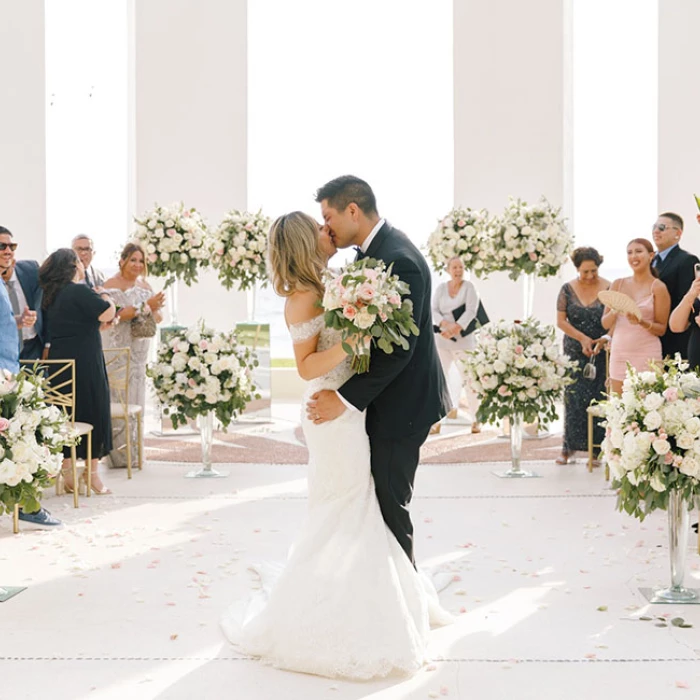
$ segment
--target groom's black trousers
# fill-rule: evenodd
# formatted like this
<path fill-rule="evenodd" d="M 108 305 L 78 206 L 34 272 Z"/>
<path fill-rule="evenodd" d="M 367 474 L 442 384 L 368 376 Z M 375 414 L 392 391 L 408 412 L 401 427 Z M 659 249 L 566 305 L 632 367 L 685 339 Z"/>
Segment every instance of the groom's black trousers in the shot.
<path fill-rule="evenodd" d="M 414 479 L 420 456 L 420 448 L 429 434 L 430 426 L 403 437 L 390 437 L 373 428 L 368 422 L 367 426 L 371 451 L 371 469 L 374 480 L 377 497 L 384 520 L 411 561 L 415 565 L 413 546 L 413 529 L 408 507 L 412 497 Z"/>

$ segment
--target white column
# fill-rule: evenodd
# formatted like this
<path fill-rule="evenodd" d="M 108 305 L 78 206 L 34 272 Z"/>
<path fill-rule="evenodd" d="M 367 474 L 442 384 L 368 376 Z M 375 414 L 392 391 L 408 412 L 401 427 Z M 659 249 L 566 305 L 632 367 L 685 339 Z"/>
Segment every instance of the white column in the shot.
<path fill-rule="evenodd" d="M 2 92 L 2 105 L 0 109 L 0 224 L 11 230 L 20 246 L 17 257 L 42 260 L 46 253 L 46 210 L 45 29 L 44 0 L 0 0 L 0 42 L 3 58 L 0 62 L 0 88 Z"/>
<path fill-rule="evenodd" d="M 156 201 L 165 204 L 181 200 L 201 211 L 211 228 L 216 226 L 227 209 L 246 207 L 247 143 L 247 25 L 246 0 L 138 0 L 131 8 L 133 19 L 133 79 L 132 168 L 132 215 L 152 207 Z M 179 285 L 179 315 L 181 323 L 188 324 L 202 317 L 215 328 L 229 329 L 246 317 L 245 294 L 225 291 L 219 284 L 214 273 L 210 271 L 200 277 L 200 283 L 192 288 Z"/>
<path fill-rule="evenodd" d="M 571 86 L 570 0 L 531 0 L 525 3 L 506 0 L 454 0 L 454 92 L 455 164 L 454 205 L 488 208 L 492 213 L 501 213 L 510 194 L 532 202 L 544 194 L 554 206 L 564 206 L 564 216 L 571 216 L 571 136 L 570 132 Z M 488 280 L 476 282 L 492 320 L 521 318 L 522 313 L 522 285 L 511 282 L 505 274 L 496 274 Z M 534 315 L 551 324 L 555 316 L 554 300 L 563 280 L 537 281 Z"/>
<path fill-rule="evenodd" d="M 700 4 L 695 0 L 663 0 L 659 5 L 659 71 L 658 212 L 674 211 L 685 219 L 685 233 L 681 246 L 700 255 L 700 229 L 696 221 L 698 210 L 693 197 L 694 193 L 700 196 L 700 90 L 698 83 L 700 72 L 700 43 L 697 38 L 700 25 Z"/>

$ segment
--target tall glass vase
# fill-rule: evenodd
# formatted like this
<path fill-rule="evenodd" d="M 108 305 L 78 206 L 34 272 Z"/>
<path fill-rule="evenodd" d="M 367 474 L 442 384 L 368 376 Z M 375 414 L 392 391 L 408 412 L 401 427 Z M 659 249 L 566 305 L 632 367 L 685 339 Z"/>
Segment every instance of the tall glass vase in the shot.
<path fill-rule="evenodd" d="M 202 468 L 187 473 L 186 478 L 219 478 L 228 476 L 228 472 L 221 472 L 213 469 L 211 455 L 213 441 L 214 427 L 214 412 L 211 411 L 199 416 L 199 423 L 202 454 Z"/>
<path fill-rule="evenodd" d="M 523 275 L 523 322 L 533 314 L 535 285 L 536 277 L 534 273 L 531 273 Z"/>
<path fill-rule="evenodd" d="M 257 282 L 253 282 L 250 288 L 247 292 L 247 304 L 248 322 L 256 321 L 257 309 L 257 302 L 258 286 Z"/>
<path fill-rule="evenodd" d="M 168 325 L 171 327 L 179 327 L 178 310 L 178 282 L 175 278 L 167 287 L 167 307 L 169 314 Z"/>
<path fill-rule="evenodd" d="M 669 494 L 669 501 L 667 514 L 668 518 L 669 544 L 671 583 L 669 587 L 661 589 L 653 589 L 651 597 L 647 592 L 648 589 L 641 589 L 653 603 L 700 604 L 700 590 L 683 587 L 688 542 L 689 516 L 688 504 L 683 498 L 682 493 L 678 490 L 672 490 Z"/>
<path fill-rule="evenodd" d="M 502 478 L 531 478 L 539 476 L 536 473 L 521 469 L 521 456 L 523 429 L 522 418 L 521 414 L 515 414 L 509 417 L 510 429 L 511 467 L 504 472 L 496 473 L 496 475 Z"/>

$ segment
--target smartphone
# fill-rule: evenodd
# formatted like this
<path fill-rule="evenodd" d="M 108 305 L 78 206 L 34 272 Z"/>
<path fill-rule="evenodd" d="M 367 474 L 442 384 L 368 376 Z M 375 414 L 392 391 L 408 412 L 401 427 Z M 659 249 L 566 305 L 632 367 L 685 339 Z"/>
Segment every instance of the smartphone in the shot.
<path fill-rule="evenodd" d="M 700 276 L 700 263 L 695 263 L 694 265 L 694 269 L 695 279 L 698 279 Z"/>

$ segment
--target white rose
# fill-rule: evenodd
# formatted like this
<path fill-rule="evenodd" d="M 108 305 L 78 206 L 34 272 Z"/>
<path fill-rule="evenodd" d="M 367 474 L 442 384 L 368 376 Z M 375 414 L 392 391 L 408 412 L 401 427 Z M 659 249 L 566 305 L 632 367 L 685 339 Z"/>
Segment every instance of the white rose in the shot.
<path fill-rule="evenodd" d="M 661 424 L 661 415 L 656 411 L 652 411 L 646 415 L 644 419 L 644 423 L 645 427 L 649 430 L 655 430 L 659 428 Z"/>
<path fill-rule="evenodd" d="M 697 435 L 700 430 L 700 420 L 697 416 L 693 416 L 685 422 L 685 430 L 692 435 Z"/>
<path fill-rule="evenodd" d="M 655 452 L 660 455 L 664 455 L 668 453 L 671 447 L 669 442 L 665 439 L 656 438 L 652 443 L 652 446 Z"/>
<path fill-rule="evenodd" d="M 361 329 L 367 329 L 372 326 L 376 319 L 376 314 L 371 314 L 364 308 L 359 312 L 358 312 L 354 320 L 354 324 Z"/>
<path fill-rule="evenodd" d="M 643 402 L 644 407 L 649 411 L 654 411 L 661 407 L 664 403 L 664 397 L 660 394 L 655 392 L 646 396 Z"/>
<path fill-rule="evenodd" d="M 652 477 L 649 482 L 652 489 L 660 493 L 666 491 L 666 486 L 658 471 Z"/>
<path fill-rule="evenodd" d="M 695 478 L 700 478 L 700 462 L 696 459 L 687 455 L 683 460 L 679 468 L 679 471 L 688 476 Z"/>
<path fill-rule="evenodd" d="M 498 373 L 502 373 L 506 371 L 507 367 L 505 363 L 499 359 L 495 361 L 493 365 L 493 369 Z"/>
<path fill-rule="evenodd" d="M 693 436 L 689 433 L 683 431 L 676 439 L 677 446 L 682 449 L 687 450 L 692 448 L 694 444 L 695 440 Z"/>

